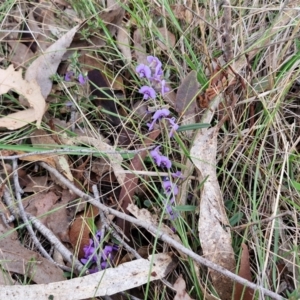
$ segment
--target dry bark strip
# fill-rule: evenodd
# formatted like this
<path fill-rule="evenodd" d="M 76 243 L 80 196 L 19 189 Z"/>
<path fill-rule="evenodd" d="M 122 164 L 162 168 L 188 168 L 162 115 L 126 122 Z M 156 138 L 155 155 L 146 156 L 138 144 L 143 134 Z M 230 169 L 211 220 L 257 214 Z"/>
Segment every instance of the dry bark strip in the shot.
<path fill-rule="evenodd" d="M 217 178 L 216 171 L 217 135 L 215 128 L 210 128 L 198 132 L 195 138 L 194 143 L 191 149 L 191 158 L 196 167 L 201 180 L 206 179 L 203 188 L 201 197 L 199 223 L 198 224 L 199 236 L 204 256 L 209 260 L 229 270 L 234 272 L 236 266 L 234 258 L 234 254 L 229 226 L 229 222 L 225 211 L 223 199 Z M 212 281 L 215 288 L 222 300 L 231 299 L 233 290 L 233 281 L 227 277 L 219 273 L 214 270 L 210 270 Z"/>
<path fill-rule="evenodd" d="M 161 279 L 167 275 L 176 265 L 171 254 L 166 253 L 162 253 L 149 256 L 149 259 L 139 259 L 119 265 L 117 268 L 110 268 L 84 277 L 47 284 L 20 286 L 0 286 L 0 296 L 5 296 L 6 300 L 20 299 L 33 300 L 39 299 L 40 300 L 56 299 L 63 300 L 76 300 L 111 295 L 140 286 L 148 282 Z"/>

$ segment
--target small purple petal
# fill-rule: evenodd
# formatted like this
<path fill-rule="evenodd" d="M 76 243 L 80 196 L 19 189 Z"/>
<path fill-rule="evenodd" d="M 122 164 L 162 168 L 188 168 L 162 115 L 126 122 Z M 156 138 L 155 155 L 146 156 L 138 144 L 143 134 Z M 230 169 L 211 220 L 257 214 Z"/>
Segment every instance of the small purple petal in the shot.
<path fill-rule="evenodd" d="M 169 158 L 165 156 L 161 156 L 161 166 L 166 167 L 168 169 L 170 169 L 172 166 L 172 162 L 168 159 Z"/>
<path fill-rule="evenodd" d="M 179 191 L 179 190 L 176 184 L 175 184 L 168 180 L 162 182 L 162 185 L 164 189 L 166 194 L 169 195 L 174 194 L 172 195 L 177 195 Z"/>
<path fill-rule="evenodd" d="M 72 71 L 67 71 L 64 78 L 65 81 L 70 82 L 71 81 L 73 76 L 74 76 L 74 72 Z"/>
<path fill-rule="evenodd" d="M 142 77 L 149 79 L 151 78 L 151 71 L 149 67 L 143 64 L 141 64 L 136 67 L 136 71 L 141 78 L 144 78 Z"/>
<path fill-rule="evenodd" d="M 93 240 L 90 239 L 89 241 L 89 245 L 84 246 L 83 249 L 85 256 L 86 257 L 88 257 L 92 255 L 95 251 Z"/>
<path fill-rule="evenodd" d="M 162 157 L 160 154 L 159 150 L 160 146 L 157 147 L 151 151 L 150 150 L 150 155 L 155 162 L 157 166 L 160 166 L 161 165 Z"/>
<path fill-rule="evenodd" d="M 83 264 L 87 264 L 87 263 L 89 260 L 89 258 L 83 258 L 80 260 Z"/>
<path fill-rule="evenodd" d="M 170 111 L 167 109 L 159 109 L 161 110 L 157 110 L 152 117 L 153 120 L 157 120 L 161 118 L 166 117 L 170 114 Z"/>
<path fill-rule="evenodd" d="M 148 63 L 149 61 L 150 67 L 151 68 L 152 68 L 156 71 L 153 73 L 157 76 L 158 75 L 162 75 L 162 71 L 161 68 L 162 64 L 160 60 L 156 57 L 152 56 L 148 56 L 147 59 Z"/>
<path fill-rule="evenodd" d="M 148 100 L 149 98 L 153 98 L 153 100 L 156 96 L 156 93 L 154 89 L 152 87 L 146 86 L 142 86 L 139 91 L 139 93 L 143 94 L 144 95 L 143 98 L 144 100 Z"/>
<path fill-rule="evenodd" d="M 153 121 L 151 122 L 153 123 L 147 123 L 147 126 L 150 128 L 147 130 L 151 131 L 155 128 L 154 127 L 156 120 L 155 120 Z"/>
<path fill-rule="evenodd" d="M 97 267 L 89 269 L 89 274 L 93 274 L 99 272 L 99 269 Z"/>
<path fill-rule="evenodd" d="M 176 171 L 175 173 L 171 173 L 171 175 L 173 178 L 177 178 L 182 179 L 184 178 L 181 171 Z"/>
<path fill-rule="evenodd" d="M 78 80 L 81 85 L 84 85 L 87 81 L 87 76 L 86 78 L 83 74 L 79 74 L 78 79 Z"/>

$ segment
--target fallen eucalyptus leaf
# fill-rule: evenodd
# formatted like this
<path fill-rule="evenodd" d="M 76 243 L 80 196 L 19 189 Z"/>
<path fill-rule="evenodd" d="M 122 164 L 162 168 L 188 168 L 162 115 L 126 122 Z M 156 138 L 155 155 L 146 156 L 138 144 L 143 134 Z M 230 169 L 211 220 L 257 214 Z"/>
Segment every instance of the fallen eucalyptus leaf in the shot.
<path fill-rule="evenodd" d="M 1 294 L 4 295 L 6 300 L 22 299 L 31 300 L 47 300 L 51 299 L 72 300 L 92 298 L 111 295 L 137 287 L 152 281 L 164 278 L 168 273 L 174 269 L 175 264 L 171 255 L 167 253 L 151 255 L 148 259 L 139 259 L 122 264 L 115 268 L 110 268 L 87 276 L 59 282 L 47 284 L 23 286 L 1 286 Z"/>
<path fill-rule="evenodd" d="M 37 127 L 39 127 L 41 123 L 42 118 L 46 108 L 46 103 L 39 86 L 34 79 L 30 80 L 24 80 L 22 77 L 22 70 L 15 71 L 15 70 L 12 64 L 5 70 L 0 69 L 0 94 L 5 94 L 11 89 L 18 93 L 26 98 L 28 103 L 29 109 L 13 113 L 0 119 L 0 127 L 5 127 L 8 129 L 12 130 L 20 128 L 32 122 L 37 121 Z"/>

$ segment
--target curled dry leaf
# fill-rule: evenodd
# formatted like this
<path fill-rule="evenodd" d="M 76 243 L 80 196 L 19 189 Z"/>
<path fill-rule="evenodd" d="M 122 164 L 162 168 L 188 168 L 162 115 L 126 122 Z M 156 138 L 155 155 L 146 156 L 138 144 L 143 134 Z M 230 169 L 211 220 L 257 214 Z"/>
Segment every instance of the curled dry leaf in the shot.
<path fill-rule="evenodd" d="M 6 300 L 20 299 L 33 300 L 47 300 L 54 296 L 54 299 L 67 299 L 69 300 L 84 299 L 111 295 L 137 287 L 152 281 L 164 278 L 167 274 L 173 270 L 175 266 L 172 255 L 165 253 L 152 255 L 147 259 L 139 259 L 119 265 L 117 268 L 111 268 L 83 277 L 77 278 L 62 282 L 38 285 L 24 286 L 5 286 L 1 287 L 1 292 L 5 297 Z"/>
<path fill-rule="evenodd" d="M 52 83 L 51 76 L 55 75 L 58 67 L 61 62 L 63 56 L 67 50 L 71 43 L 75 34 L 79 28 L 78 25 L 65 34 L 49 47 L 46 49 L 45 53 L 41 54 L 28 68 L 25 75 L 25 79 L 29 81 L 36 80 L 41 89 L 42 94 L 44 97 L 46 99 L 50 92 L 52 87 Z"/>
<path fill-rule="evenodd" d="M 173 287 L 176 291 L 176 296 L 175 294 L 174 300 L 194 300 L 187 294 L 186 289 L 186 284 L 183 278 L 182 279 L 182 275 L 180 275 L 177 279 L 173 286 Z"/>
<path fill-rule="evenodd" d="M 235 263 L 230 230 L 228 230 L 229 223 L 224 206 L 224 203 L 216 173 L 216 162 L 217 140 L 217 135 L 214 127 L 207 130 L 200 130 L 197 134 L 190 152 L 192 161 L 195 165 L 201 180 L 206 179 L 203 188 L 201 195 L 200 214 L 198 226 L 199 232 L 199 236 L 204 256 L 211 261 L 233 272 L 236 268 Z M 233 282 L 228 278 L 215 271 L 210 270 L 211 277 L 215 288 L 222 300 L 231 299 L 233 290 Z"/>
<path fill-rule="evenodd" d="M 0 94 L 6 93 L 11 89 L 23 96 L 28 100 L 28 104 L 31 108 L 11 114 L 7 116 L 0 119 L 0 127 L 6 127 L 7 129 L 14 130 L 23 127 L 32 122 L 37 121 L 37 127 L 39 127 L 41 123 L 42 118 L 45 111 L 46 107 L 45 97 L 43 97 L 40 87 L 34 78 L 26 80 L 22 79 L 22 70 L 15 71 L 15 70 L 12 64 L 5 70 L 0 69 Z"/>

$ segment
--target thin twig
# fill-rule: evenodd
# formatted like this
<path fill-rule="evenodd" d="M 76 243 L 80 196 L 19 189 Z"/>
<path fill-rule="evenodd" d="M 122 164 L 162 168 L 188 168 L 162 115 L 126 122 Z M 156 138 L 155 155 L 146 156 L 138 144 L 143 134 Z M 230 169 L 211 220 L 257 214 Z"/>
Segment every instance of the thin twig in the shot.
<path fill-rule="evenodd" d="M 270 297 L 276 300 L 280 300 L 285 299 L 277 294 L 265 288 L 251 282 L 214 263 L 198 255 L 178 242 L 155 226 L 148 222 L 144 220 L 139 220 L 128 215 L 111 208 L 105 206 L 86 194 L 80 190 L 60 173 L 55 169 L 51 167 L 45 163 L 41 162 L 40 165 L 47 170 L 77 195 L 90 203 L 95 206 L 103 210 L 107 214 L 112 214 L 145 229 L 154 234 L 160 239 L 176 249 L 186 254 L 195 261 L 224 275 L 239 283 L 244 285 L 254 290 L 258 290 L 265 295 Z"/>
<path fill-rule="evenodd" d="M 17 170 L 18 169 L 17 160 L 13 160 L 13 178 L 17 203 L 19 211 L 18 212 L 19 215 L 23 221 L 25 226 L 33 241 L 38 250 L 42 253 L 41 254 L 53 263 L 55 263 L 51 256 L 48 253 L 44 248 L 36 236 L 36 235 L 28 219 L 23 205 L 22 200 L 21 194 L 23 194 L 24 193 L 22 189 L 19 184 L 19 180 Z"/>
<path fill-rule="evenodd" d="M 288 211 L 277 215 L 266 218 L 258 221 L 252 222 L 245 224 L 233 227 L 230 228 L 231 231 L 236 231 L 238 232 L 247 228 L 251 226 L 257 225 L 258 224 L 267 223 L 271 221 L 273 221 L 273 219 L 282 217 L 288 215 L 290 215 L 291 217 L 292 213 Z"/>

